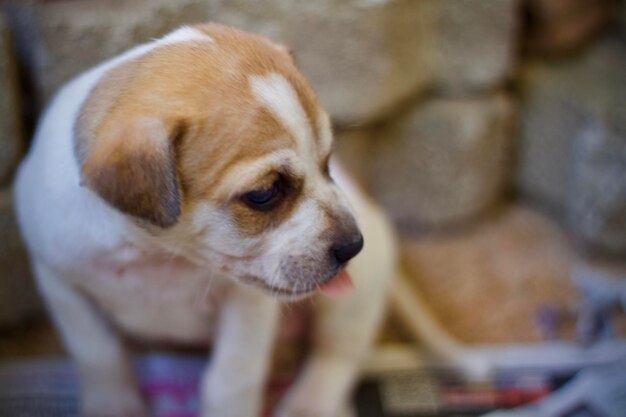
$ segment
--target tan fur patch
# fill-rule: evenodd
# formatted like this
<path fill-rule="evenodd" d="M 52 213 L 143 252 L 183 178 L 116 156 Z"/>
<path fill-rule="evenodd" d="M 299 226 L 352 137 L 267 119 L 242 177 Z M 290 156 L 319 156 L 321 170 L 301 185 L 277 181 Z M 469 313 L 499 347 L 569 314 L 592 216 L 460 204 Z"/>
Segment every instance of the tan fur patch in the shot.
<path fill-rule="evenodd" d="M 250 91 L 249 76 L 279 73 L 292 84 L 313 127 L 317 126 L 318 102 L 311 88 L 297 69 L 288 53 L 265 38 L 215 24 L 194 27 L 208 34 L 215 42 L 190 41 L 164 45 L 108 71 L 82 107 L 76 127 L 76 152 L 84 174 L 89 177 L 87 184 L 118 209 L 160 225 L 171 225 L 172 217 L 150 212 L 150 206 L 159 211 L 172 202 L 180 200 L 181 210 L 188 209 L 204 199 L 216 205 L 230 204 L 242 234 L 254 235 L 289 216 L 291 210 L 277 210 L 270 221 L 262 215 L 247 212 L 238 201 L 227 201 L 228 197 L 215 192 L 222 176 L 233 164 L 243 160 L 254 160 L 275 151 L 295 147 L 295 141 L 281 123 L 256 100 Z M 145 118 L 160 120 L 167 134 L 163 144 L 154 147 L 154 142 L 135 134 L 130 126 Z M 135 185 L 130 178 L 143 178 L 147 183 Z M 174 134 L 178 126 L 186 127 L 183 136 Z M 157 172 L 166 176 L 166 181 L 152 177 Z M 116 139 L 111 138 L 120 128 L 123 133 Z M 172 142 L 176 136 L 181 136 L 178 144 Z M 160 201 L 163 195 L 167 195 L 167 201 Z M 130 160 L 142 161 L 131 165 Z"/>
<path fill-rule="evenodd" d="M 169 227 L 176 223 L 180 214 L 180 196 L 172 146 L 168 139 L 169 134 L 159 119 L 138 119 L 130 125 L 124 125 L 110 131 L 110 137 L 94 145 L 94 150 L 82 166 L 81 173 L 85 184 L 91 188 L 112 205 L 123 212 L 148 221 L 153 224 L 162 227 Z"/>

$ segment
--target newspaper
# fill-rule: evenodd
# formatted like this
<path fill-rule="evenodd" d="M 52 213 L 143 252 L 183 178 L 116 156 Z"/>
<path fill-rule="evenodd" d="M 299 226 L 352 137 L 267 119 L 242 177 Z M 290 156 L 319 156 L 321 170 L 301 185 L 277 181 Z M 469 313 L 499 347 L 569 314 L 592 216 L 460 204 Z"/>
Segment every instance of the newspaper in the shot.
<path fill-rule="evenodd" d="M 478 382 L 469 380 L 448 368 L 427 366 L 388 369 L 380 368 L 365 375 L 355 391 L 354 404 L 358 417 L 472 417 L 486 414 L 490 417 L 626 417 L 626 358 L 606 364 L 594 365 L 580 372 L 572 367 L 566 370 L 531 368 L 501 369 L 489 379 Z M 79 392 L 76 372 L 71 362 L 65 359 L 40 359 L 20 362 L 0 364 L 0 417 L 77 417 Z M 142 389 L 155 417 L 196 417 L 198 409 L 198 384 L 207 359 L 194 355 L 150 354 L 138 359 L 135 365 Z M 264 416 L 269 417 L 273 406 L 295 379 L 296 369 L 275 373 L 268 383 L 266 395 L 267 403 Z"/>
<path fill-rule="evenodd" d="M 79 415 L 78 408 L 79 388 L 75 369 L 71 361 L 63 359 L 42 359 L 0 365 L 0 417 L 74 417 Z M 154 417 L 196 417 L 198 410 L 198 384 L 207 359 L 191 355 L 151 354 L 141 357 L 136 363 L 137 373 L 142 390 L 150 406 Z M 266 398 L 279 398 L 291 382 L 283 376 L 275 375 L 268 385 Z M 273 402 L 268 400 L 268 408 L 264 414 L 269 416 Z"/>
<path fill-rule="evenodd" d="M 609 364 L 592 367 L 583 371 L 567 385 L 545 400 L 529 406 L 509 411 L 501 411 L 490 413 L 485 417 L 626 417 L 626 359 Z"/>
<path fill-rule="evenodd" d="M 474 354 L 489 355 L 495 371 L 487 378 L 480 380 L 472 379 L 412 349 L 401 346 L 379 350 L 369 361 L 363 378 L 356 391 L 356 403 L 359 417 L 472 417 L 476 416 L 495 417 L 626 417 L 626 346 L 622 339 L 586 346 L 564 343 L 550 343 L 501 347 L 487 347 L 471 349 Z"/>

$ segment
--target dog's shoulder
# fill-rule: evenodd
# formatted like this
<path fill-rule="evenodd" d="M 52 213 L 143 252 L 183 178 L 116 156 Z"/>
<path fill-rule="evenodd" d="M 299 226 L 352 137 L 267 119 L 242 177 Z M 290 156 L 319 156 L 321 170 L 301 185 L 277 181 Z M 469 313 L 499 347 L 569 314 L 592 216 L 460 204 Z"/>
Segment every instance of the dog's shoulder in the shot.
<path fill-rule="evenodd" d="M 14 185 L 16 211 L 25 240 L 34 252 L 47 257 L 55 257 L 60 264 L 69 256 L 73 261 L 95 246 L 114 247 L 127 231 L 127 221 L 117 212 L 105 204 L 81 184 L 79 164 L 75 152 L 75 127 L 81 108 L 95 88 L 111 70 L 129 61 L 142 56 L 160 46 L 208 36 L 194 29 L 184 27 L 160 39 L 136 47 L 79 75 L 64 85 L 52 99 L 40 120 L 27 157 L 23 160 L 17 173 Z"/>

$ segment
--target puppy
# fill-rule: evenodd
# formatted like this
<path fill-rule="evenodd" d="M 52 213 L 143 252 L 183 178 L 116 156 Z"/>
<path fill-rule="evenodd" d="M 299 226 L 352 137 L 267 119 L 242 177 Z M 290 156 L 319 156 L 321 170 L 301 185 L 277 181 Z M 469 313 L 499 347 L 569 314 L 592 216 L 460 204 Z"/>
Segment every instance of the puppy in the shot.
<path fill-rule="evenodd" d="M 285 48 L 265 38 L 215 24 L 179 28 L 163 38 L 135 48 L 77 77 L 60 90 L 41 120 L 30 152 L 20 167 L 15 186 L 17 212 L 38 284 L 67 347 L 77 364 L 82 386 L 82 411 L 86 417 L 139 417 L 147 414 L 119 334 L 128 334 L 150 340 L 213 344 L 212 355 L 201 382 L 201 417 L 258 417 L 280 302 L 316 296 L 315 346 L 307 365 L 275 414 L 281 417 L 334 417 L 344 404 L 361 360 L 370 345 L 384 308 L 386 288 L 395 266 L 394 239 L 387 220 L 330 158 L 333 139 L 329 117 Z M 319 296 L 320 292 L 345 295 L 342 300 Z"/>

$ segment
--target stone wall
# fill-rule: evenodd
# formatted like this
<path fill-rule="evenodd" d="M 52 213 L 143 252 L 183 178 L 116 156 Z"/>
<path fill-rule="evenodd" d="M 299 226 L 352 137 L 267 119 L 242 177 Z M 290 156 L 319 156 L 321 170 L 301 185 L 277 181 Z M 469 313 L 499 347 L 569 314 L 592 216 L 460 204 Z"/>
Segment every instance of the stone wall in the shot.
<path fill-rule="evenodd" d="M 409 233 L 432 229 L 449 229 L 478 218 L 501 203 L 511 175 L 516 107 L 513 98 L 505 92 L 499 91 L 493 93 L 456 96 L 435 96 L 409 104 L 392 119 L 374 128 L 343 132 L 339 137 L 339 150 L 354 167 L 368 187 L 385 206 L 402 230 Z M 355 147 L 361 147 L 359 160 L 355 161 L 351 156 Z"/>
<path fill-rule="evenodd" d="M 19 87 L 17 68 L 12 39 L 4 17 L 0 13 L 0 92 L 1 90 L 0 100 L 0 187 L 7 186 L 10 182 L 12 174 L 23 152 L 24 145 L 20 112 Z"/>
<path fill-rule="evenodd" d="M 611 33 L 577 55 L 557 63 L 541 62 L 529 63 L 524 69 L 521 79 L 525 105 L 522 118 L 520 164 L 517 181 L 523 194 L 556 210 L 588 249 L 614 253 L 617 257 L 626 253 L 626 74 L 626 49 L 623 41 Z"/>
<path fill-rule="evenodd" d="M 339 125 L 360 124 L 385 117 L 408 99 L 434 88 L 450 92 L 487 91 L 497 87 L 510 76 L 515 58 L 515 41 L 517 0 L 477 0 L 473 2 L 450 0 L 404 0 L 382 1 L 360 0 L 324 0 L 303 4 L 293 1 L 271 0 L 263 2 L 263 8 L 254 0 L 195 0 L 85 1 L 67 0 L 16 6 L 22 29 L 39 31 L 36 35 L 20 36 L 31 44 L 25 45 L 41 103 L 45 102 L 60 85 L 79 72 L 138 43 L 160 35 L 182 24 L 213 20 L 265 34 L 289 46 L 294 52 L 299 63 Z"/>
<path fill-rule="evenodd" d="M 20 86 L 12 38 L 4 15 L 0 13 L 0 327 L 10 324 L 37 311 L 39 305 L 30 276 L 26 252 L 23 248 L 13 212 L 10 186 L 13 173 L 25 149 L 20 102 Z"/>
<path fill-rule="evenodd" d="M 0 23 L 0 90 L 0 132 L 8 132 L 0 139 L 0 185 L 6 186 L 25 143 L 20 133 L 20 101 L 41 110 L 60 85 L 78 73 L 134 45 L 160 35 L 180 25 L 212 20 L 265 34 L 288 46 L 334 118 L 338 151 L 368 190 L 385 206 L 403 235 L 415 240 L 452 233 L 468 233 L 493 218 L 507 205 L 529 204 L 550 215 L 575 244 L 577 257 L 605 256 L 620 260 L 626 256 L 626 89 L 625 80 L 626 6 L 619 0 L 321 0 L 312 2 L 235 0 L 29 0 L 4 4 L 15 43 L 7 37 L 8 28 Z M 23 79 L 29 83 L 18 90 L 12 47 L 16 46 Z M 17 91 L 29 91 L 20 98 Z"/>

